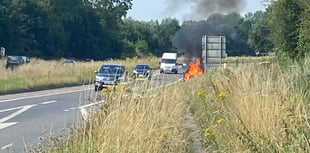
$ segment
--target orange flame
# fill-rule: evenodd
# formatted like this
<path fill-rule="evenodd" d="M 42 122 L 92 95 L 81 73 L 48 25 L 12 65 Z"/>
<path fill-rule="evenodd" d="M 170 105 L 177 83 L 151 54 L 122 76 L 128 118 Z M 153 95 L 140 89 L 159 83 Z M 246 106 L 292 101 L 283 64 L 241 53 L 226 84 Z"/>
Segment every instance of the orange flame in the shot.
<path fill-rule="evenodd" d="M 191 78 L 195 76 L 201 76 L 203 73 L 203 69 L 201 67 L 200 60 L 198 57 L 195 62 L 194 64 L 192 61 L 189 63 L 189 66 L 184 75 L 184 81 L 188 81 Z"/>

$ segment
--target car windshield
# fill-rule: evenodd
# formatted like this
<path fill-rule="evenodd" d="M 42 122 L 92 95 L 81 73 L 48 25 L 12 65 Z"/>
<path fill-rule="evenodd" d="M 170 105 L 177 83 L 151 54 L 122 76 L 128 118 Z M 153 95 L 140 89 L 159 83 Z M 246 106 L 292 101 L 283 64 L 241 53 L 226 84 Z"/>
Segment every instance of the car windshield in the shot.
<path fill-rule="evenodd" d="M 22 59 L 22 57 L 20 56 L 8 56 L 7 59 L 9 61 L 21 61 Z"/>
<path fill-rule="evenodd" d="M 104 65 L 100 68 L 99 73 L 108 74 L 120 74 L 124 73 L 124 68 L 123 66 L 115 65 Z"/>
<path fill-rule="evenodd" d="M 162 63 L 175 64 L 176 62 L 176 60 L 174 59 L 162 59 L 161 61 Z"/>
<path fill-rule="evenodd" d="M 136 65 L 135 69 L 146 69 L 146 70 L 150 69 L 149 65 Z"/>

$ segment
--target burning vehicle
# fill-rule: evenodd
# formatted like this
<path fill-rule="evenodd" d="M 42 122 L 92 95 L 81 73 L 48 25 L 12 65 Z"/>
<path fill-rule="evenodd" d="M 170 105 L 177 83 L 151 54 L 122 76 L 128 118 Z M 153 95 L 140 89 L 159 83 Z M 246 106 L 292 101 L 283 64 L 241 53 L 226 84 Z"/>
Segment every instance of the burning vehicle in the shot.
<path fill-rule="evenodd" d="M 188 67 L 185 73 L 184 72 L 183 80 L 185 81 L 189 81 L 190 79 L 190 78 L 203 75 L 204 71 L 201 65 L 201 61 L 198 57 L 197 59 L 196 57 L 195 62 L 191 61 L 189 61 Z"/>

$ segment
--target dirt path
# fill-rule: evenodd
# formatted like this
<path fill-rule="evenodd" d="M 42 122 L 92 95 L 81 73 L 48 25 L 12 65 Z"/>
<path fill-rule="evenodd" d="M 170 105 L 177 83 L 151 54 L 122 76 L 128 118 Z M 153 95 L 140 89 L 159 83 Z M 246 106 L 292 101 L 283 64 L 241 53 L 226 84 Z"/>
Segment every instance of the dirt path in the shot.
<path fill-rule="evenodd" d="M 192 142 L 191 143 L 191 148 L 193 152 L 194 153 L 206 153 L 206 152 L 201 143 L 201 139 L 202 141 L 203 139 L 200 133 L 200 129 L 195 120 L 192 113 L 190 112 L 190 108 L 188 105 L 188 109 L 187 107 L 185 117 L 186 126 L 190 131 L 190 138 Z"/>

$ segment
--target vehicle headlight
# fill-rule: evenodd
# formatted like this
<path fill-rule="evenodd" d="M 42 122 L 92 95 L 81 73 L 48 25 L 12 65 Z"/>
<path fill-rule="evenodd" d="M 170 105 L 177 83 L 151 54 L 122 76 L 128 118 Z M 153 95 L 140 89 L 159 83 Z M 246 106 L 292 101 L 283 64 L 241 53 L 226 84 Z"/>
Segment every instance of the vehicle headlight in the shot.
<path fill-rule="evenodd" d="M 120 77 L 119 77 L 115 80 L 120 81 L 124 80 L 124 76 Z"/>
<path fill-rule="evenodd" d="M 147 70 L 146 73 L 150 73 L 150 70 Z"/>
<path fill-rule="evenodd" d="M 135 70 L 133 70 L 133 73 L 139 73 Z"/>
<path fill-rule="evenodd" d="M 103 78 L 104 77 L 98 76 L 97 75 L 95 80 L 97 81 L 101 81 Z"/>

